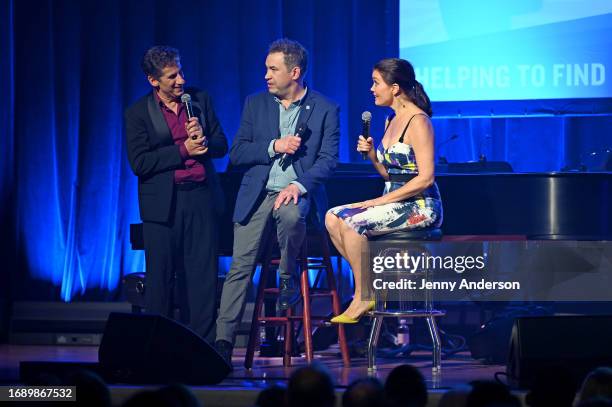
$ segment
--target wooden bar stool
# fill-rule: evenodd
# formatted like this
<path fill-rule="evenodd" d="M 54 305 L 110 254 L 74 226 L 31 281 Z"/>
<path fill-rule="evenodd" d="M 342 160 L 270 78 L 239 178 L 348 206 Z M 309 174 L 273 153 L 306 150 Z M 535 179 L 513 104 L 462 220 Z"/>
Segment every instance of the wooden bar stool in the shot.
<path fill-rule="evenodd" d="M 286 367 L 291 366 L 291 358 L 293 350 L 293 343 L 295 323 L 300 321 L 303 327 L 306 361 L 311 364 L 313 357 L 312 329 L 314 324 L 319 325 L 329 320 L 329 316 L 311 315 L 311 299 L 319 297 L 326 297 L 331 299 L 332 310 L 334 315 L 340 315 L 341 307 L 330 257 L 330 253 L 327 232 L 320 227 L 315 230 L 309 230 L 300 250 L 300 254 L 297 260 L 299 265 L 299 280 L 303 309 L 302 315 L 296 314 L 295 306 L 287 310 L 283 316 L 261 316 L 265 296 L 278 296 L 279 288 L 266 288 L 270 270 L 277 270 L 272 266 L 278 266 L 279 258 L 273 258 L 274 244 L 269 243 L 265 250 L 262 265 L 245 360 L 245 368 L 250 369 L 253 364 L 255 349 L 260 337 L 259 333 L 260 327 L 279 326 L 284 327 L 283 365 Z M 349 368 L 350 364 L 349 352 L 343 324 L 338 324 L 338 341 L 344 366 Z M 320 245 L 320 257 L 309 256 L 308 240 L 317 241 Z M 317 270 L 315 282 L 311 285 L 309 275 L 309 270 Z M 323 289 L 317 287 L 321 277 L 326 278 L 327 288 Z"/>

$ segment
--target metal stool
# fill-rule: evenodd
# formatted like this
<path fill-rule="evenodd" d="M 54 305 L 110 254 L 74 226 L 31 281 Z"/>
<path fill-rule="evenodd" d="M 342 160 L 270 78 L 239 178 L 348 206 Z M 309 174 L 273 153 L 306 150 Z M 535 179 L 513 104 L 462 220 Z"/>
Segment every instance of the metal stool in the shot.
<path fill-rule="evenodd" d="M 259 282 L 245 359 L 245 366 L 248 370 L 252 367 L 256 345 L 259 339 L 259 326 L 285 326 L 284 334 L 283 365 L 286 367 L 291 366 L 291 360 L 295 322 L 302 322 L 306 357 L 307 362 L 311 363 L 313 359 L 312 326 L 313 322 L 322 324 L 329 319 L 329 315 L 321 316 L 311 316 L 311 297 L 327 297 L 331 299 L 333 315 L 340 315 L 340 302 L 336 287 L 335 279 L 331 262 L 327 233 L 325 229 L 318 227 L 309 231 L 300 250 L 300 255 L 297 260 L 300 268 L 300 288 L 303 306 L 302 315 L 294 315 L 294 309 L 287 310 L 285 316 L 260 316 L 266 295 L 278 296 L 279 288 L 265 288 L 271 266 L 279 264 L 279 259 L 272 259 L 273 245 L 269 244 L 265 251 Z M 344 325 L 339 324 L 337 328 L 339 344 L 344 366 L 349 368 L 350 360 L 348 346 L 346 341 Z M 317 241 L 320 245 L 321 250 L 320 257 L 309 257 L 308 244 L 309 236 L 311 241 Z M 322 275 L 327 279 L 327 289 L 316 288 Z M 318 271 L 314 282 L 311 286 L 308 272 L 313 269 Z"/>
<path fill-rule="evenodd" d="M 373 319 L 368 346 L 368 370 L 372 371 L 376 369 L 376 354 L 378 341 L 384 317 L 395 317 L 426 318 L 433 346 L 433 362 L 432 371 L 438 374 L 441 370 L 441 346 L 439 332 L 437 327 L 435 318 L 444 316 L 447 312 L 434 309 L 431 291 L 427 290 L 425 296 L 423 303 L 423 308 L 405 308 L 402 299 L 398 302 L 399 306 L 395 308 L 389 308 L 387 298 L 377 295 L 375 299 L 376 303 L 375 309 L 368 313 Z M 442 233 L 440 229 L 427 229 L 423 230 L 393 232 L 388 234 L 377 236 L 368 236 L 368 242 L 373 242 L 389 244 L 404 244 L 409 243 L 417 246 L 418 249 L 423 247 L 419 244 L 425 241 L 439 241 L 442 237 Z M 429 270 L 424 269 L 422 273 L 427 280 Z"/>

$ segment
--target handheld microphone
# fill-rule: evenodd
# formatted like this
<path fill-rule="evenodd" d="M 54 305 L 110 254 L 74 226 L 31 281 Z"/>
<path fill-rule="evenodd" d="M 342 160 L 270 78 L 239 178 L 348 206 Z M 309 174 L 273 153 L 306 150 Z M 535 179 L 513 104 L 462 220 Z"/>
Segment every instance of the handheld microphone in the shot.
<path fill-rule="evenodd" d="M 370 134 L 370 127 L 372 115 L 369 111 L 364 111 L 361 116 L 362 124 L 362 130 L 361 134 L 366 140 L 369 138 Z M 367 153 L 365 152 L 361 152 L 362 158 L 364 161 L 367 157 Z"/>
<path fill-rule="evenodd" d="M 187 116 L 188 121 L 193 117 L 194 117 L 192 105 L 191 101 L 191 97 L 189 94 L 185 93 L 181 96 L 181 101 L 184 105 Z M 197 136 L 196 136 L 192 136 L 192 139 L 196 140 Z"/>
<path fill-rule="evenodd" d="M 184 105 L 187 116 L 187 120 L 192 119 L 190 118 L 195 117 L 193 111 L 193 109 L 191 101 L 191 97 L 189 94 L 185 93 L 181 96 L 181 101 Z M 204 138 L 203 146 L 206 147 L 208 143 L 208 139 Z M 197 139 L 197 136 L 192 136 L 193 140 Z"/>
<path fill-rule="evenodd" d="M 301 138 L 304 134 L 306 132 L 307 128 L 306 124 L 302 123 L 303 124 L 300 124 L 294 135 L 296 137 Z M 280 165 L 282 166 L 289 157 L 289 153 L 284 153 L 279 162 Z"/>
<path fill-rule="evenodd" d="M 188 119 L 194 117 L 191 100 L 191 96 L 189 94 L 185 93 L 181 96 L 181 101 L 183 104 L 186 110 L 186 112 Z"/>

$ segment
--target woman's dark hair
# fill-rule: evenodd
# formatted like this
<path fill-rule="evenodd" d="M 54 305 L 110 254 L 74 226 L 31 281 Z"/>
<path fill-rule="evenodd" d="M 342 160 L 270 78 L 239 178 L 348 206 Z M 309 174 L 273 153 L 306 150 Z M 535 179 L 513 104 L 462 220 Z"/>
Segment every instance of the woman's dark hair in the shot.
<path fill-rule="evenodd" d="M 141 63 L 141 67 L 146 75 L 158 79 L 162 76 L 163 69 L 169 66 L 178 66 L 180 63 L 180 56 L 177 49 L 167 46 L 153 46 L 147 50 L 142 59 Z"/>
<path fill-rule="evenodd" d="M 416 80 L 414 68 L 411 63 L 403 59 L 395 58 L 388 58 L 380 61 L 375 65 L 373 69 L 378 71 L 387 85 L 397 84 L 412 102 L 430 116 L 432 116 L 431 102 L 422 85 Z"/>

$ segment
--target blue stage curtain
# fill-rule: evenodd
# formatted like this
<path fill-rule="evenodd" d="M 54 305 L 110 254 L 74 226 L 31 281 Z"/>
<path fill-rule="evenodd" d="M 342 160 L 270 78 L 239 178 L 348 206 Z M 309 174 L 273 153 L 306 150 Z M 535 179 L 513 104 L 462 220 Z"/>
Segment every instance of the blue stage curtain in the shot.
<path fill-rule="evenodd" d="M 16 252 L 14 233 L 14 194 L 15 190 L 14 153 L 14 77 L 13 64 L 14 60 L 13 39 L 12 1 L 0 2 L 0 62 L 0 78 L 2 78 L 2 96 L 3 101 L 0 105 L 0 340 L 3 336 L 2 332 L 6 327 L 6 319 L 5 310 L 10 298 L 12 290 L 12 275 L 15 268 Z"/>
<path fill-rule="evenodd" d="M 299 40 L 311 51 L 306 83 L 337 101 L 341 107 L 341 127 L 340 158 L 342 162 L 363 162 L 355 150 L 362 110 L 373 112 L 372 134 L 380 141 L 387 109 L 375 108 L 370 92 L 372 67 L 380 58 L 398 56 L 399 41 L 398 0 L 262 0 L 179 0 L 172 2 L 153 0 L 112 0 L 95 2 L 74 0 L 4 0 L 0 6 L 0 77 L 4 86 L 0 119 L 0 191 L 4 244 L 0 245 L 3 266 L 0 277 L 7 282 L 12 275 L 14 299 L 69 300 L 74 298 L 105 299 L 116 298 L 118 281 L 123 274 L 144 270 L 142 253 L 130 251 L 128 224 L 138 221 L 136 182 L 125 157 L 122 111 L 150 89 L 138 65 L 144 51 L 153 44 L 168 44 L 180 49 L 188 83 L 209 90 L 230 142 L 237 129 L 244 97 L 264 88 L 264 62 L 269 42 L 284 36 Z M 433 119 L 438 146 L 456 134 L 458 138 L 445 144 L 436 152 L 451 161 L 477 160 L 482 153 L 490 160 L 508 161 L 518 171 L 554 171 L 584 163 L 595 168 L 612 144 L 612 116 L 586 116 L 465 117 L 470 111 L 460 106 L 463 115 L 451 118 L 453 110 Z M 495 112 L 498 104 L 486 101 L 486 111 Z M 216 161 L 217 169 L 223 170 L 227 164 L 227 158 Z M 554 113 L 543 100 L 541 108 Z"/>
<path fill-rule="evenodd" d="M 229 140 L 236 133 L 244 97 L 264 88 L 264 62 L 269 42 L 284 36 L 299 40 L 311 52 L 307 84 L 335 99 L 342 105 L 342 161 L 352 159 L 361 110 L 373 107 L 369 92 L 371 67 L 378 59 L 398 54 L 397 0 L 374 1 L 212 0 L 147 1 L 9 0 L 3 2 L 1 14 L 3 101 L 0 144 L 2 148 L 1 178 L 3 213 L 16 222 L 9 237 L 17 244 L 16 256 L 11 262 L 19 283 L 13 299 L 70 300 L 75 298 L 108 299 L 115 297 L 121 275 L 144 269 L 142 253 L 129 250 L 129 223 L 138 222 L 136 183 L 125 158 L 122 113 L 127 106 L 150 90 L 139 65 L 143 52 L 154 44 L 168 44 L 180 49 L 188 83 L 209 90 Z M 227 158 L 215 163 L 223 171 Z"/>

